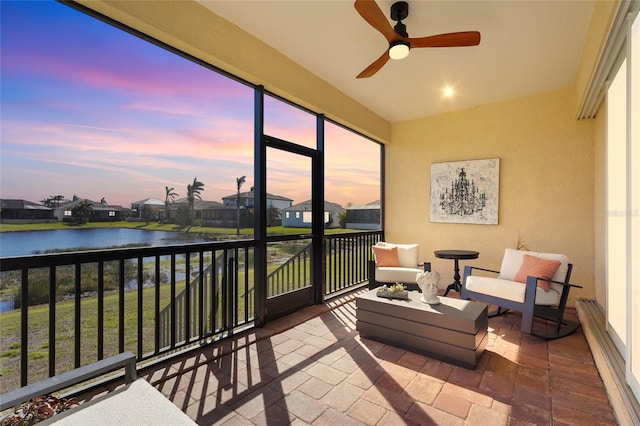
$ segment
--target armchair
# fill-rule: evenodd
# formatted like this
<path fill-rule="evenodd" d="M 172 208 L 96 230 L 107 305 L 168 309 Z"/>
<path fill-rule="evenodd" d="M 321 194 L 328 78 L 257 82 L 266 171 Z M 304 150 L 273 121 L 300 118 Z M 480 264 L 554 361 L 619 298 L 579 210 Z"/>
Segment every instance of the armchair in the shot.
<path fill-rule="evenodd" d="M 499 315 L 503 309 L 522 312 L 521 330 L 526 333 L 550 339 L 563 337 L 573 332 L 581 325 L 577 322 L 567 321 L 563 317 L 570 289 L 573 287 L 582 288 L 581 286 L 569 283 L 573 265 L 568 260 L 567 256 L 562 254 L 542 253 L 510 249 L 506 249 L 499 272 L 492 270 L 465 265 L 461 294 L 462 299 L 472 299 L 496 306 L 498 310 L 489 316 Z M 539 333 L 533 331 L 533 320 L 535 316 L 554 323 L 553 333 Z M 485 275 L 473 275 L 473 271 L 484 271 Z M 486 272 L 498 274 L 497 277 L 486 276 Z"/>
<path fill-rule="evenodd" d="M 430 263 L 426 262 L 420 265 L 418 263 L 418 258 L 419 244 L 399 244 L 384 242 L 379 242 L 372 247 L 375 260 L 369 261 L 369 290 L 384 284 L 404 283 L 409 290 L 419 290 L 416 280 L 417 274 L 426 271 L 430 271 Z"/>

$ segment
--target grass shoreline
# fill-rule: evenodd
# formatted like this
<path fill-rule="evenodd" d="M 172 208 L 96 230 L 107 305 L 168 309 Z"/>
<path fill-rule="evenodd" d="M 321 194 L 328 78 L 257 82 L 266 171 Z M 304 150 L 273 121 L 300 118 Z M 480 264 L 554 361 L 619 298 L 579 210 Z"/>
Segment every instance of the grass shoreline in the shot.
<path fill-rule="evenodd" d="M 0 223 L 0 233 L 11 232 L 48 231 L 105 228 L 116 228 L 138 229 L 146 231 L 155 231 L 180 232 L 198 234 L 207 234 L 211 236 L 219 236 L 223 240 L 252 239 L 254 235 L 253 228 L 240 228 L 240 235 L 236 234 L 237 230 L 234 228 L 228 228 L 208 226 L 188 226 L 176 225 L 175 223 L 139 222 L 117 221 L 119 222 L 89 222 L 83 225 L 73 225 L 63 222 L 37 223 L 13 224 L 15 223 Z M 288 235 L 311 234 L 311 228 L 293 228 L 281 226 L 270 226 L 268 235 Z M 325 235 L 340 234 L 344 234 L 356 232 L 369 232 L 361 229 L 337 228 L 324 229 Z"/>
<path fill-rule="evenodd" d="M 236 234 L 236 229 L 217 227 L 189 226 L 184 226 L 173 224 L 163 224 L 156 222 L 147 223 L 143 222 L 116 221 L 114 222 L 89 222 L 82 225 L 78 225 L 61 222 L 35 223 L 23 224 L 10 224 L 4 223 L 0 224 L 0 233 L 7 232 L 20 232 L 37 231 L 60 230 L 94 229 L 95 228 L 117 228 L 136 229 L 156 231 L 199 233 Z M 241 234 L 253 234 L 253 229 L 248 228 L 240 230 Z"/>
<path fill-rule="evenodd" d="M 236 228 L 201 226 L 196 225 L 192 226 L 185 226 L 174 224 L 164 224 L 156 222 L 141 222 L 118 221 L 114 222 L 91 222 L 81 225 L 73 225 L 63 222 L 36 223 L 24 224 L 14 224 L 0 223 L 0 233 L 11 232 L 45 231 L 52 230 L 69 230 L 103 228 L 119 228 L 136 229 L 152 231 L 161 231 L 223 235 L 227 237 L 237 237 L 236 232 Z M 310 234 L 311 228 L 296 228 L 290 227 L 276 226 L 268 228 L 270 235 Z M 357 232 L 363 232 L 363 230 L 359 230 L 344 228 L 332 228 L 324 230 L 326 234 L 335 234 Z M 240 228 L 240 237 L 252 238 L 254 234 L 253 228 Z"/>

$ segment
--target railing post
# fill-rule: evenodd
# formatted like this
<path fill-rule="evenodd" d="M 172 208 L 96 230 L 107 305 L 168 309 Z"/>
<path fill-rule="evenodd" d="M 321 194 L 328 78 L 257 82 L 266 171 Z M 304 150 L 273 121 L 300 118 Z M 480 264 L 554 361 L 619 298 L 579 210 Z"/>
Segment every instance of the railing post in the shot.
<path fill-rule="evenodd" d="M 235 324 L 233 319 L 235 314 L 234 298 L 235 278 L 235 256 L 232 256 L 228 259 L 226 275 L 227 296 L 224 302 L 227 307 L 227 311 L 226 326 L 231 327 Z"/>
<path fill-rule="evenodd" d="M 26 386 L 28 383 L 28 331 L 28 310 L 29 304 L 28 295 L 29 279 L 28 268 L 24 267 L 21 271 L 21 331 L 22 329 L 21 338 L 21 348 L 20 346 L 21 357 L 20 368 L 21 386 Z"/>

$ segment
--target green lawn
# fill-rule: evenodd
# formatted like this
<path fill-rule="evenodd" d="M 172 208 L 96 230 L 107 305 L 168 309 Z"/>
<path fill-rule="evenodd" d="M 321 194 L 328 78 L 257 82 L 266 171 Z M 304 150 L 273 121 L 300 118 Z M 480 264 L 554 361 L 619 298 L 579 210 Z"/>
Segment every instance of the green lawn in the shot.
<path fill-rule="evenodd" d="M 0 314 L 0 387 L 3 391 L 19 387 L 21 316 L 20 309 Z M 49 305 L 36 305 L 28 309 L 28 363 L 29 382 L 33 383 L 48 376 L 49 319 Z M 55 339 L 56 343 L 56 368 L 58 373 L 72 369 L 74 361 L 75 308 L 73 299 L 56 303 Z M 84 365 L 98 360 L 98 309 L 96 296 L 81 298 L 81 364 Z M 104 296 L 104 357 L 119 353 L 119 293 L 115 291 Z M 125 350 L 138 353 L 138 290 L 125 291 L 124 298 Z M 142 304 L 143 328 L 142 333 L 143 353 L 152 354 L 155 348 L 155 287 L 149 287 L 142 290 Z M 192 288 L 190 329 L 191 336 L 196 336 L 198 332 L 198 312 L 199 300 L 197 288 Z M 160 309 L 168 319 L 168 311 L 171 301 L 171 289 L 168 283 L 160 285 Z M 176 303 L 178 311 L 176 321 L 176 343 L 184 341 L 184 316 L 179 309 L 184 303 Z M 239 306 L 236 318 L 242 321 L 245 315 L 244 305 L 245 301 L 244 284 L 238 287 Z M 214 329 L 210 321 L 210 306 L 205 303 L 204 318 L 204 327 L 205 333 Z M 219 329 L 222 324 L 221 309 L 222 301 L 218 299 L 215 329 Z M 176 284 L 177 301 L 184 293 L 186 283 L 182 281 Z M 168 343 L 170 331 L 161 328 L 161 341 Z M 244 274 L 240 272 L 239 283 L 244 283 Z M 205 301 L 211 301 L 211 294 L 205 293 Z M 249 316 L 251 319 L 253 307 L 249 306 Z M 249 271 L 251 281 L 253 278 L 253 270 Z"/>
<path fill-rule="evenodd" d="M 0 389 L 10 389 L 19 387 L 20 341 L 21 332 L 20 309 L 0 314 L 2 329 L 0 340 Z M 30 383 L 45 378 L 48 374 L 49 310 L 48 305 L 38 305 L 29 308 L 28 313 L 29 332 L 28 339 L 29 364 L 28 369 Z M 56 344 L 56 367 L 58 371 L 65 371 L 74 367 L 74 300 L 56 302 L 55 340 Z M 97 297 L 86 297 L 81 300 L 81 357 L 83 365 L 97 360 Z M 104 357 L 118 353 L 118 316 L 119 296 L 116 292 L 104 296 Z M 137 291 L 125 292 L 125 333 L 126 349 L 137 353 Z M 143 289 L 143 315 L 144 321 L 143 340 L 153 345 L 154 307 L 154 288 Z M 167 306 L 170 301 L 169 291 L 161 291 L 161 306 Z"/>
<path fill-rule="evenodd" d="M 61 222 L 26 224 L 0 224 L 0 232 L 13 232 L 24 231 L 47 230 L 91 228 L 127 228 L 149 230 L 216 234 L 219 235 L 231 236 L 236 234 L 236 228 L 231 228 L 200 226 L 182 226 L 174 224 L 163 224 L 156 222 L 137 222 L 120 221 L 116 222 L 90 222 L 80 226 L 72 225 Z M 310 228 L 294 228 L 288 227 L 277 226 L 268 228 L 268 235 L 275 235 L 304 234 L 310 233 Z M 325 234 L 332 234 L 349 233 L 357 230 L 338 228 L 326 229 Z M 241 236 L 253 237 L 253 228 L 241 228 L 240 231 Z"/>
<path fill-rule="evenodd" d="M 142 222 L 116 221 L 118 222 L 90 222 L 79 226 L 61 222 L 24 224 L 0 224 L 0 232 L 10 232 L 25 231 L 46 230 L 100 228 L 125 228 L 149 230 L 202 233 L 208 233 L 230 235 L 236 233 L 236 229 L 216 227 L 188 226 L 187 227 L 174 224 L 163 224 L 156 222 L 148 223 Z M 253 235 L 253 229 L 248 228 L 240 230 L 241 234 Z"/>

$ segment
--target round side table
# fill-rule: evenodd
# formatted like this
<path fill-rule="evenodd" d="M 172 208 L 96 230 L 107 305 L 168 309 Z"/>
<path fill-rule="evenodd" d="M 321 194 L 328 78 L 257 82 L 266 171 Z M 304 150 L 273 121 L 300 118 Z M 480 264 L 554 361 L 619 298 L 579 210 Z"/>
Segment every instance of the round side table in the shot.
<path fill-rule="evenodd" d="M 477 259 L 479 256 L 479 252 L 475 251 L 461 250 L 438 250 L 433 252 L 436 258 L 449 259 L 454 259 L 454 282 L 447 286 L 446 290 L 443 296 L 447 296 L 450 290 L 454 290 L 459 292 L 461 287 L 459 269 L 459 259 Z"/>

